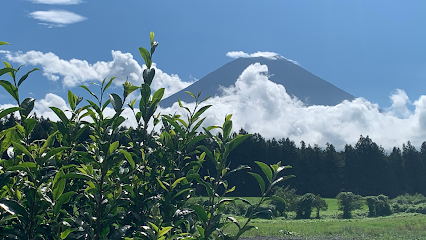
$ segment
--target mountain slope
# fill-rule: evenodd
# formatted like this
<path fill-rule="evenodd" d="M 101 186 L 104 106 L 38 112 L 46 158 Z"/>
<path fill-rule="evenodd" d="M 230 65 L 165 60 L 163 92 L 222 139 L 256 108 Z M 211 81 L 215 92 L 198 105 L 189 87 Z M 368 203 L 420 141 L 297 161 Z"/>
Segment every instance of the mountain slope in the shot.
<path fill-rule="evenodd" d="M 184 91 L 189 91 L 196 94 L 202 90 L 202 97 L 220 95 L 219 86 L 227 87 L 233 85 L 243 71 L 250 65 L 256 63 L 267 65 L 269 70 L 268 75 L 270 75 L 269 79 L 274 82 L 283 85 L 290 96 L 295 96 L 308 105 L 324 105 L 333 106 L 338 104 L 345 100 L 351 100 L 356 97 L 344 91 L 330 83 L 318 77 L 299 66 L 283 58 L 272 59 L 261 57 L 255 57 L 253 58 L 239 58 L 232 61 L 207 75 L 193 84 L 161 101 L 160 104 L 161 107 L 170 107 L 178 98 L 182 101 L 187 102 L 193 102 L 192 97 Z"/>

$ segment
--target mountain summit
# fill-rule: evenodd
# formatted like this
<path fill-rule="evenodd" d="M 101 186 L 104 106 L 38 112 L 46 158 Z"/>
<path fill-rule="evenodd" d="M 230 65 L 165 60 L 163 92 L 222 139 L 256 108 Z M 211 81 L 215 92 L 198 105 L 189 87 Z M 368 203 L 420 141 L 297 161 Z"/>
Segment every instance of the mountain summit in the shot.
<path fill-rule="evenodd" d="M 159 102 L 161 107 L 170 107 L 176 102 L 178 98 L 182 101 L 187 102 L 193 102 L 193 98 L 184 91 L 189 91 L 195 94 L 201 91 L 203 97 L 221 95 L 220 86 L 227 87 L 232 86 L 245 69 L 252 64 L 259 63 L 268 66 L 268 74 L 271 81 L 284 86 L 288 94 L 296 97 L 307 105 L 320 105 L 333 106 L 338 104 L 345 100 L 353 100 L 355 97 L 332 84 L 318 77 L 306 70 L 283 57 L 270 58 L 260 57 L 252 57 L 248 58 L 238 58 L 228 63 L 216 70 L 184 89 Z"/>

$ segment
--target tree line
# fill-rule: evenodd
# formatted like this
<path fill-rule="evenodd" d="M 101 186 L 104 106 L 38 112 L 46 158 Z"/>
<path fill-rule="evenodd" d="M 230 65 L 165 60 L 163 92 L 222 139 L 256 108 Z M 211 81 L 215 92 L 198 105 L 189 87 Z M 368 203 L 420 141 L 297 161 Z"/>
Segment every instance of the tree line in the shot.
<path fill-rule="evenodd" d="M 297 176 L 286 181 L 292 188 L 296 188 L 299 195 L 310 193 L 318 194 L 324 197 L 332 198 L 342 191 L 352 192 L 364 196 L 368 196 L 384 194 L 392 198 L 405 193 L 413 194 L 417 193 L 426 194 L 426 176 L 425 172 L 426 158 L 426 141 L 422 144 L 419 152 L 410 142 L 403 144 L 402 148 L 396 147 L 389 153 L 367 136 L 361 136 L 355 145 L 346 144 L 342 151 L 337 151 L 333 145 L 328 143 L 322 148 L 316 144 L 312 146 L 302 141 L 298 147 L 294 141 L 288 138 L 276 139 L 266 139 L 256 132 L 236 149 L 229 157 L 231 161 L 231 168 L 240 165 L 254 166 L 252 161 L 262 161 L 268 164 L 279 161 L 284 165 L 289 165 L 293 167 L 288 172 Z M 233 195 L 238 196 L 256 196 L 260 193 L 253 186 L 257 183 L 248 177 L 241 171 L 227 181 L 238 186 Z M 239 133 L 247 133 L 242 128 Z"/>

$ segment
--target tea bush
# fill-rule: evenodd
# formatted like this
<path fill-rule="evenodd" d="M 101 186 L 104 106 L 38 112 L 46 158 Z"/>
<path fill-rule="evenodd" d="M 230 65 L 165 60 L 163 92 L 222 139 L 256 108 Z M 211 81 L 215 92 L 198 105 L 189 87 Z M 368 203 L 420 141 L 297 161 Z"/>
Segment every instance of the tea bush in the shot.
<path fill-rule="evenodd" d="M 249 221 L 263 213 L 259 206 L 268 201 L 285 201 L 278 196 L 268 197 L 273 187 L 292 176 L 279 177 L 280 172 L 290 166 L 270 165 L 256 161 L 265 176 L 250 172 L 261 188 L 262 198 L 256 205 L 242 198 L 230 199 L 224 197 L 236 188 L 228 185 L 227 178 L 237 171 L 251 169 L 247 165 L 229 169 L 228 154 L 250 135 L 232 135 L 232 115 L 225 116 L 224 123 L 219 126 L 201 127 L 205 119 L 202 115 L 212 106 L 203 104 L 206 99 L 201 100 L 199 95 L 190 93 L 196 103 L 194 109 L 187 108 L 178 100 L 179 105 L 187 112 L 186 116 L 157 114 L 156 110 L 164 94 L 164 87 L 152 93 L 151 85 L 155 75 L 155 69 L 151 68 L 153 55 L 158 45 L 151 31 L 150 38 L 151 49 L 139 48 L 146 65 L 141 86 L 133 86 L 126 80 L 121 94 L 105 94 L 115 78 L 105 79 L 99 84 L 91 86 L 80 86 L 93 98 L 82 105 L 84 100 L 68 90 L 69 111 L 53 107 L 49 107 L 61 121 L 52 123 L 49 136 L 44 139 L 33 139 L 32 135 L 37 121 L 32 113 L 35 98 L 20 99 L 19 87 L 36 68 L 19 77 L 20 67 L 16 69 L 5 61 L 5 68 L 0 69 L 0 76 L 8 74 L 12 80 L 0 80 L 0 84 L 15 100 L 17 106 L 0 111 L 0 119 L 16 112 L 20 119 L 15 125 L 0 132 L 0 155 L 7 152 L 8 158 L 0 159 L 0 239 L 128 239 L 237 239 L 245 232 L 253 228 Z M 223 214 L 222 204 L 240 202 L 250 207 L 247 220 L 241 223 L 234 218 Z M 133 111 L 137 125 L 128 129 L 120 127 L 125 120 L 122 114 L 126 105 Z M 203 187 L 209 198 L 204 204 L 194 203 L 188 204 L 189 199 L 195 197 L 195 188 L 197 184 Z M 215 167 L 214 175 L 200 176 L 199 171 L 205 161 L 211 161 Z M 235 224 L 239 230 L 233 234 L 223 232 L 228 224 Z M 139 90 L 141 97 L 139 101 L 127 99 L 130 93 Z M 212 151 L 199 143 L 209 138 L 215 147 Z M 110 105 L 115 111 L 114 116 L 105 116 L 104 111 Z M 159 134 L 153 130 L 158 124 L 162 130 Z M 212 135 L 213 128 L 221 135 Z M 0 42 L 2 46 L 8 43 Z"/>

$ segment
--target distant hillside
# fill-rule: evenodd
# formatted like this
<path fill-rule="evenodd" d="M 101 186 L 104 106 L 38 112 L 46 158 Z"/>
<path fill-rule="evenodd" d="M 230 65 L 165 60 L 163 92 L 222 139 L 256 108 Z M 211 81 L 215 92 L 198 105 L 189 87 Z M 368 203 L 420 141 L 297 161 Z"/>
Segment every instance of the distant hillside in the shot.
<path fill-rule="evenodd" d="M 318 77 L 299 66 L 283 58 L 273 59 L 275 60 L 262 57 L 255 58 L 238 58 L 228 63 L 207 75 L 193 84 L 161 101 L 160 106 L 165 107 L 169 107 L 179 99 L 186 102 L 191 102 L 194 100 L 184 91 L 189 91 L 195 94 L 202 90 L 202 96 L 220 96 L 219 86 L 227 87 L 233 85 L 243 71 L 250 65 L 256 63 L 267 65 L 269 70 L 270 80 L 276 83 L 281 84 L 285 87 L 290 96 L 295 96 L 308 105 L 324 105 L 333 106 L 338 104 L 345 100 L 351 100 L 356 97 L 344 91 L 330 83 Z"/>

